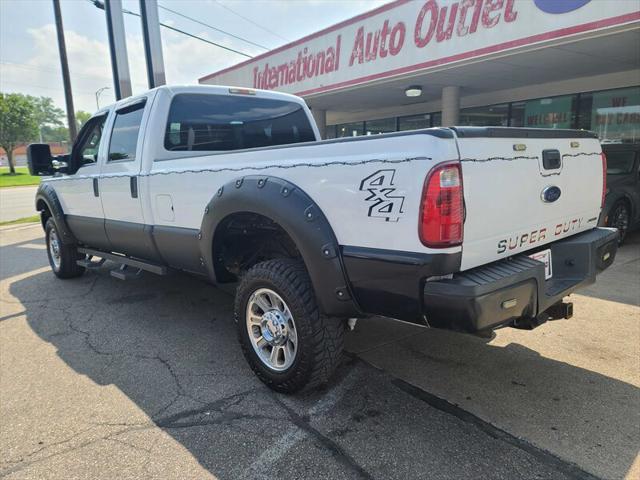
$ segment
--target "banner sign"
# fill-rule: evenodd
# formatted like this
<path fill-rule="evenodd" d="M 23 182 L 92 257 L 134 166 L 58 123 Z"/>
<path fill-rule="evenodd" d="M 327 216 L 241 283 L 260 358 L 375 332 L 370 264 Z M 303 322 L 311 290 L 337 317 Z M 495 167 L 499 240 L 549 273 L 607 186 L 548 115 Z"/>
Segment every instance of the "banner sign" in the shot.
<path fill-rule="evenodd" d="M 597 132 L 600 138 L 606 140 L 616 140 L 620 139 L 629 140 L 637 140 L 640 130 L 640 89 L 636 88 L 625 89 L 595 93 L 593 96 L 591 130 Z"/>
<path fill-rule="evenodd" d="M 571 128 L 572 124 L 572 95 L 559 97 L 533 100 L 526 102 L 524 122 L 524 126 L 538 128 Z"/>
<path fill-rule="evenodd" d="M 251 87 L 307 95 L 338 89 L 413 72 L 426 71 L 450 64 L 595 30 L 640 21 L 640 8 L 637 0 L 398 0 L 216 73 L 200 78 L 200 83 Z"/>

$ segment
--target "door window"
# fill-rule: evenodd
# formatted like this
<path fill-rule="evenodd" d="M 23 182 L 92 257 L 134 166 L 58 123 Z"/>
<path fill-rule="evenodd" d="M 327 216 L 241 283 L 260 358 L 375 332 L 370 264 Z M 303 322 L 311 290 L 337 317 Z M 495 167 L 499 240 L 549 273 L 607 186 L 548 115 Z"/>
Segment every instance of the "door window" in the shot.
<path fill-rule="evenodd" d="M 77 152 L 77 165 L 81 166 L 95 164 L 98 159 L 99 147 L 106 119 L 106 115 L 95 117 L 89 120 L 79 135 L 80 141 Z"/>
<path fill-rule="evenodd" d="M 145 103 L 143 102 L 123 108 L 117 111 L 115 120 L 113 126 L 109 147 L 108 161 L 134 161 L 136 157 L 136 152 L 140 127 L 144 110 Z"/>

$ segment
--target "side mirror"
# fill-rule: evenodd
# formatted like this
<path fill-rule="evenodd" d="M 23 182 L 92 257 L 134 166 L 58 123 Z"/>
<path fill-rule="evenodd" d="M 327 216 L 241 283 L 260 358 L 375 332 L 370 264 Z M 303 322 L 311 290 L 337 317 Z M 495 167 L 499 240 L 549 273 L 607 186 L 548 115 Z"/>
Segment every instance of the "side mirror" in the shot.
<path fill-rule="evenodd" d="M 52 158 L 49 144 L 30 144 L 27 148 L 27 161 L 30 175 L 51 175 L 53 172 Z"/>
<path fill-rule="evenodd" d="M 51 154 L 50 146 L 47 144 L 30 144 L 27 148 L 27 161 L 30 174 L 38 176 L 47 175 L 53 175 L 61 173 L 67 173 L 68 167 L 69 155 L 61 155 L 54 157 Z"/>
<path fill-rule="evenodd" d="M 58 173 L 68 173 L 70 155 L 59 155 L 53 158 L 51 163 L 54 171 Z"/>

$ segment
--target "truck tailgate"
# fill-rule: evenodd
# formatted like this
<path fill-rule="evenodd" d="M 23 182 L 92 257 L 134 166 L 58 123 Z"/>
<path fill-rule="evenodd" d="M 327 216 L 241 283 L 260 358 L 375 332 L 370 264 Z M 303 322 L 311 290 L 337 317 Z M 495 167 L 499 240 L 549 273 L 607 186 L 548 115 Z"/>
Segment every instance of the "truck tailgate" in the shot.
<path fill-rule="evenodd" d="M 464 270 L 530 250 L 539 249 L 544 245 L 595 227 L 601 207 L 603 182 L 603 168 L 600 143 L 590 132 L 573 131 L 512 129 L 485 129 L 461 128 L 456 131 L 462 166 L 466 215 L 464 227 L 463 255 L 461 269 Z"/>

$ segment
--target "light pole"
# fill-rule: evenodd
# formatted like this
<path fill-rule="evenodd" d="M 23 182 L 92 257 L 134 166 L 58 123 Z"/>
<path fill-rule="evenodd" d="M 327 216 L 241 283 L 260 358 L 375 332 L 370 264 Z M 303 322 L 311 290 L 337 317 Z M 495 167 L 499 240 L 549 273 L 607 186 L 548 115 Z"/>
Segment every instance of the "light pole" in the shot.
<path fill-rule="evenodd" d="M 65 97 L 68 125 L 70 139 L 73 143 L 77 134 L 75 115 L 68 64 L 65 39 L 60 4 L 60 0 L 53 0 L 54 13 L 59 52 Z"/>
<path fill-rule="evenodd" d="M 100 110 L 99 101 L 100 94 L 104 91 L 108 89 L 110 89 L 110 87 L 106 86 L 98 89 L 95 93 L 97 109 Z"/>

